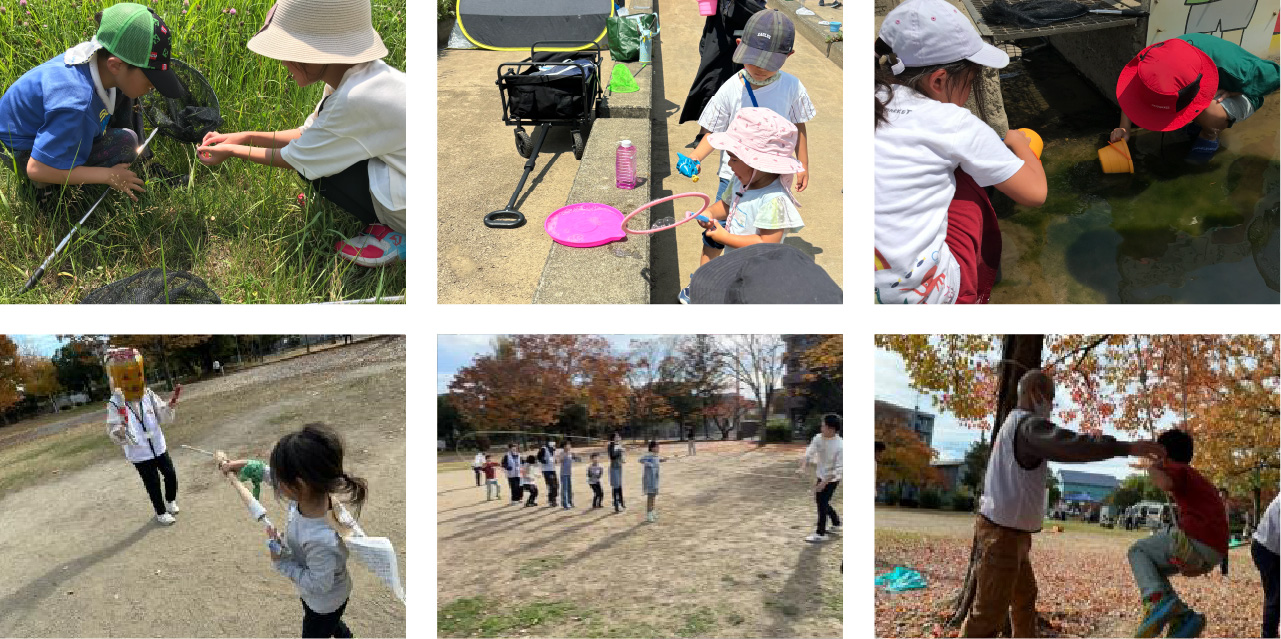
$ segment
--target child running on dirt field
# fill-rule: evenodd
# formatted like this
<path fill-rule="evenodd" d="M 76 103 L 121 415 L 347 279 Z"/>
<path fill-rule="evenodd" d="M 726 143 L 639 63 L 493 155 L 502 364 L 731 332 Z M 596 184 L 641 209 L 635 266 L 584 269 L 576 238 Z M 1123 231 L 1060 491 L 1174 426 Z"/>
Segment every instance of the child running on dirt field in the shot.
<path fill-rule="evenodd" d="M 269 551 L 276 570 L 295 583 L 304 609 L 302 637 L 353 637 L 351 631 L 342 620 L 353 585 L 347 568 L 348 550 L 336 528 L 337 513 L 333 500 L 334 494 L 346 494 L 357 515 L 368 497 L 365 479 L 349 475 L 343 468 L 344 449 L 341 439 L 322 423 L 312 423 L 281 438 L 275 445 L 262 475 L 278 495 L 287 498 L 289 511 L 285 532 L 280 552 Z M 220 464 L 219 471 L 227 473 L 243 470 L 250 460 L 236 460 Z"/>
<path fill-rule="evenodd" d="M 587 481 L 594 494 L 592 508 L 595 509 L 603 507 L 603 491 L 600 485 L 603 468 L 599 463 L 600 453 L 593 453 L 590 455 L 591 463 L 587 470 Z"/>
<path fill-rule="evenodd" d="M 501 488 L 496 478 L 496 470 L 500 465 L 492 460 L 490 454 L 486 453 L 484 456 L 484 462 L 481 469 L 484 474 L 486 483 L 486 501 L 493 499 L 501 499 Z"/>
<path fill-rule="evenodd" d="M 334 245 L 340 257 L 366 267 L 375 267 L 406 258 L 406 75 L 380 60 L 389 53 L 372 25 L 370 0 L 279 0 L 269 11 L 263 28 L 247 43 L 251 51 L 284 63 L 299 88 L 323 81 L 325 85 L 322 100 L 299 128 L 273 132 L 208 133 L 196 155 L 204 165 L 215 166 L 232 157 L 267 166 L 294 170 L 322 196 L 366 225 L 362 234 Z"/>
<path fill-rule="evenodd" d="M 528 498 L 524 505 L 526 507 L 531 507 L 536 506 L 536 500 L 538 495 L 538 491 L 536 475 L 537 471 L 535 467 L 537 460 L 536 456 L 531 454 L 526 457 L 521 468 L 521 489 L 528 493 Z"/>
<path fill-rule="evenodd" d="M 134 101 L 154 88 L 166 97 L 179 98 L 184 94 L 174 71 L 170 69 L 170 33 L 164 21 L 153 11 L 139 4 L 117 3 L 98 13 L 99 26 L 94 37 L 73 47 L 23 74 L 0 98 L 0 160 L 36 185 L 42 199 L 56 193 L 53 185 L 105 184 L 137 200 L 135 193 L 144 191 L 143 182 L 130 168 L 143 138 L 141 116 L 134 108 Z M 163 178 L 176 177 L 156 164 L 151 169 Z"/>
<path fill-rule="evenodd" d="M 655 504 L 657 495 L 659 491 L 660 463 L 667 460 L 659 455 L 659 445 L 657 441 L 651 440 L 647 447 L 647 453 L 641 456 L 637 461 L 643 466 L 642 485 L 642 491 L 647 497 L 647 507 L 646 522 L 651 523 L 656 522 L 656 515 Z"/>
<path fill-rule="evenodd" d="M 1038 207 L 1045 201 L 1047 186 L 1043 168 L 1022 132 L 1010 130 L 1003 141 L 994 130 L 964 107 L 984 67 L 1003 68 L 1008 64 L 1008 55 L 983 42 L 967 18 L 946 0 L 908 0 L 887 14 L 876 42 L 876 55 L 890 55 L 892 65 L 887 71 L 877 62 L 875 72 L 875 291 L 877 303 L 987 303 L 1000 261 L 1001 239 L 995 212 L 983 187 L 994 186 L 1019 204 Z"/>
<path fill-rule="evenodd" d="M 842 478 L 843 466 L 843 442 L 839 434 L 841 426 L 841 418 L 833 413 L 824 416 L 819 434 L 814 436 L 804 454 L 799 472 L 803 472 L 811 461 L 815 464 L 817 477 L 814 490 L 818 516 L 815 533 L 806 537 L 805 541 L 814 543 L 828 540 L 829 533 L 841 533 L 841 521 L 839 516 L 831 505 L 831 500 Z"/>
<path fill-rule="evenodd" d="M 1135 637 L 1156 637 L 1168 623 L 1170 637 L 1198 637 L 1205 625 L 1205 617 L 1182 602 L 1168 580 L 1169 575 L 1199 576 L 1207 574 L 1219 565 L 1228 551 L 1228 528 L 1225 510 L 1214 486 L 1190 464 L 1194 449 L 1193 437 L 1181 430 L 1171 429 L 1160 434 L 1156 441 L 1166 449 L 1167 459 L 1147 465 L 1147 472 L 1156 486 L 1171 494 L 1178 507 L 1177 527 L 1139 540 L 1129 548 L 1128 558 L 1143 600 L 1142 618 L 1136 632 Z"/>
<path fill-rule="evenodd" d="M 609 476 L 615 513 L 625 512 L 626 508 L 623 496 L 622 479 L 622 465 L 625 461 L 621 435 L 616 431 L 607 447 L 607 452 L 610 462 Z"/>

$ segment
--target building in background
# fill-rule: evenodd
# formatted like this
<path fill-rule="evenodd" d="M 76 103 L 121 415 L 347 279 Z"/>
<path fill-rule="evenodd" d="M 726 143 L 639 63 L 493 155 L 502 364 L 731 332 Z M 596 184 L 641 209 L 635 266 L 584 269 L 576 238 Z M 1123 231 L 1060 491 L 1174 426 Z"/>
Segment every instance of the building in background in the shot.
<path fill-rule="evenodd" d="M 804 360 L 804 353 L 819 343 L 826 336 L 820 335 L 782 335 L 785 346 L 783 357 L 784 364 L 782 408 L 793 427 L 794 434 L 802 434 L 804 430 L 804 421 L 810 410 L 810 401 L 803 391 L 808 370 Z"/>
<path fill-rule="evenodd" d="M 931 462 L 931 466 L 935 468 L 941 476 L 943 482 L 940 489 L 949 492 L 954 492 L 960 487 L 960 479 L 964 466 L 964 460 L 939 460 Z"/>
<path fill-rule="evenodd" d="M 932 439 L 934 427 L 935 415 L 913 408 L 906 408 L 881 400 L 875 400 L 874 409 L 874 422 L 889 421 L 896 421 L 904 424 L 911 428 L 928 446 L 932 447 Z"/>

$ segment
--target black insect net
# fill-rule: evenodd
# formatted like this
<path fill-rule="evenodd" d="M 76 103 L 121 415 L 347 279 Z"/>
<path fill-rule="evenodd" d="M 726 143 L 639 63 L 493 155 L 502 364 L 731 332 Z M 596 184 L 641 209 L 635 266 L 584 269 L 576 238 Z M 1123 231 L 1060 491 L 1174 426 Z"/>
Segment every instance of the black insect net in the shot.
<path fill-rule="evenodd" d="M 217 304 L 221 303 L 219 296 L 200 278 L 188 272 L 151 268 L 107 285 L 93 291 L 80 301 L 81 304 Z"/>
<path fill-rule="evenodd" d="M 185 143 L 200 144 L 206 134 L 215 130 L 222 125 L 218 99 L 212 88 L 199 71 L 179 60 L 172 59 L 172 68 L 183 86 L 185 96 L 181 98 L 167 98 L 154 91 L 147 94 L 141 101 L 141 108 L 149 123 L 162 134 Z"/>
<path fill-rule="evenodd" d="M 1024 27 L 1043 27 L 1054 23 L 1079 17 L 1089 12 L 1085 6 L 1066 0 L 1027 0 L 1020 2 L 1009 2 L 1005 0 L 996 0 L 980 10 L 985 21 L 991 24 L 1006 24 Z"/>

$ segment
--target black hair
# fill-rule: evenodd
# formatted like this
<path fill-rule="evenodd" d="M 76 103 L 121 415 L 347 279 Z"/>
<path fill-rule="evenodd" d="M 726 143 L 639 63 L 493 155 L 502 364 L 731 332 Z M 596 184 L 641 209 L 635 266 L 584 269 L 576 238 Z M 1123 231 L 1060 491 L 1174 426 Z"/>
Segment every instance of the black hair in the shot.
<path fill-rule="evenodd" d="M 315 493 L 345 493 L 348 497 L 347 502 L 353 505 L 357 519 L 366 499 L 368 487 L 365 479 L 348 475 L 343 468 L 343 444 L 338 435 L 321 422 L 305 424 L 300 430 L 285 435 L 275 445 L 270 456 L 271 477 L 274 489 L 281 484 L 294 485 L 300 483 Z"/>
<path fill-rule="evenodd" d="M 894 85 L 903 85 L 924 93 L 923 89 L 930 75 L 939 70 L 946 71 L 948 89 L 953 90 L 965 84 L 976 85 L 982 73 L 982 65 L 965 59 L 946 64 L 929 65 L 920 67 L 907 67 L 896 76 L 880 59 L 887 55 L 890 66 L 898 60 L 889 44 L 878 37 L 875 42 L 874 71 L 874 81 L 875 93 L 883 89 L 887 92 L 886 102 L 882 102 L 879 97 L 875 97 L 874 113 L 875 117 L 875 128 L 889 121 L 886 112 L 888 102 L 893 98 Z M 984 102 L 980 92 L 974 91 L 972 94 L 982 112 Z"/>
<path fill-rule="evenodd" d="M 647 445 L 647 450 L 651 452 L 655 451 L 658 446 L 658 442 L 655 440 L 650 440 Z"/>
<path fill-rule="evenodd" d="M 590 458 L 595 459 L 599 458 L 600 454 L 599 452 L 594 452 L 590 454 Z"/>
<path fill-rule="evenodd" d="M 822 424 L 835 430 L 839 435 L 842 428 L 842 418 L 836 414 L 829 413 L 825 415 L 822 420 Z"/>
<path fill-rule="evenodd" d="M 489 453 L 484 453 L 484 458 L 487 459 L 491 458 L 491 454 Z"/>
<path fill-rule="evenodd" d="M 885 450 L 886 446 L 884 442 L 880 441 L 875 441 L 875 452 L 879 453 Z"/>
<path fill-rule="evenodd" d="M 567 439 L 562 439 L 560 443 L 560 447 L 563 449 L 571 445 L 571 442 L 566 438 Z"/>
<path fill-rule="evenodd" d="M 1165 448 L 1169 458 L 1184 464 L 1190 463 L 1193 456 L 1194 446 L 1192 436 L 1184 431 L 1177 429 L 1170 429 L 1161 433 L 1156 441 Z"/>
<path fill-rule="evenodd" d="M 531 454 L 532 455 L 528 455 L 525 459 L 525 463 L 530 464 L 530 465 L 534 464 L 538 461 L 537 460 L 536 456 Z"/>
<path fill-rule="evenodd" d="M 515 443 L 510 443 L 506 446 L 510 449 L 511 448 L 518 448 L 518 445 Z"/>

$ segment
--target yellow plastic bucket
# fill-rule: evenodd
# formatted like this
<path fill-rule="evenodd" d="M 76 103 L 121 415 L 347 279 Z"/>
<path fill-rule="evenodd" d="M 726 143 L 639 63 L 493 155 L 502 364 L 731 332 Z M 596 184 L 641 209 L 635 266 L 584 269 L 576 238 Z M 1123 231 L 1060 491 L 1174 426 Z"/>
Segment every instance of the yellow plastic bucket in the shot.
<path fill-rule="evenodd" d="M 1029 138 L 1030 147 L 1038 159 L 1041 158 L 1044 145 L 1041 137 L 1033 130 L 1026 128 L 1016 129 L 1021 132 Z"/>
<path fill-rule="evenodd" d="M 1104 173 L 1134 173 L 1134 165 L 1126 140 L 1120 140 L 1098 150 L 1099 159 Z"/>

